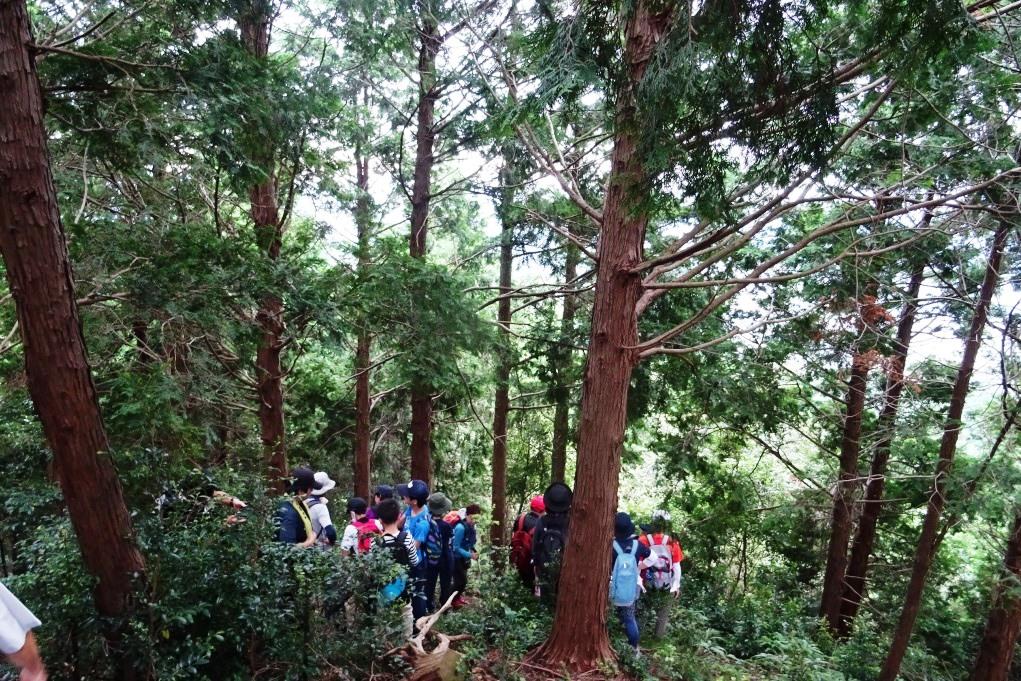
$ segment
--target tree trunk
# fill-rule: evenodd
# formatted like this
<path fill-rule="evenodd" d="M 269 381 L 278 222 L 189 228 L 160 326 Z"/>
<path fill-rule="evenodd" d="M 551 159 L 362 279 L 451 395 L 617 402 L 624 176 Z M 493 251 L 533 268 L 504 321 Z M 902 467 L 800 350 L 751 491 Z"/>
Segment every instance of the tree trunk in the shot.
<path fill-rule="evenodd" d="M 839 477 L 834 491 L 831 529 L 820 611 L 820 616 L 824 618 L 833 632 L 839 628 L 841 601 L 844 589 L 844 576 L 847 564 L 848 546 L 852 529 L 852 514 L 858 475 L 858 461 L 860 450 L 860 438 L 869 369 L 869 364 L 860 347 L 856 347 L 853 354 L 844 419 L 839 464 Z M 860 333 L 865 324 L 859 324 Z"/>
<path fill-rule="evenodd" d="M 573 356 L 573 328 L 577 302 L 575 293 L 566 293 L 563 300 L 560 336 L 560 344 L 555 353 L 557 365 L 554 369 L 556 384 L 554 397 L 555 407 L 553 427 L 551 467 L 551 482 L 564 482 L 566 474 L 567 449 L 570 438 L 571 368 Z M 567 240 L 565 247 L 565 285 L 572 286 L 577 274 L 577 269 L 580 259 L 580 251 Z"/>
<path fill-rule="evenodd" d="M 132 590 L 144 571 L 143 559 L 134 542 L 131 521 L 116 472 L 108 454 L 109 448 L 77 310 L 73 279 L 47 154 L 41 90 L 28 46 L 33 42 L 25 2 L 0 2 L 0 82 L 4 83 L 5 102 L 0 107 L 0 246 L 21 332 L 29 392 L 54 457 L 54 467 L 86 567 L 97 580 L 94 596 L 98 613 L 116 618 L 129 612 Z"/>
<path fill-rule="evenodd" d="M 356 420 L 353 468 L 354 494 L 370 501 L 370 476 L 371 464 L 370 447 L 371 427 L 370 412 L 371 408 L 370 395 L 371 338 L 368 327 L 368 321 L 363 315 L 358 324 L 356 358 Z M 355 204 L 355 219 L 358 232 L 358 273 L 364 276 L 369 266 L 369 243 L 371 226 L 370 199 L 368 192 L 368 160 L 364 154 L 361 143 L 357 143 L 355 148 L 356 182 L 359 194 Z"/>
<path fill-rule="evenodd" d="M 993 601 L 970 681 L 1007 681 L 1018 635 L 1021 631 L 1021 598 L 1018 594 L 1017 585 L 1021 575 L 1021 507 L 1015 510 L 1013 527 L 1005 552 L 1003 577 L 995 587 Z"/>
<path fill-rule="evenodd" d="M 927 510 L 916 550 L 911 574 L 902 611 L 896 627 L 890 649 L 877 681 L 895 681 L 908 646 L 919 609 L 927 575 L 935 554 L 935 542 L 944 505 L 947 481 L 952 465 L 962 424 L 961 419 L 977 354 L 980 347 L 992 296 L 997 286 L 1004 247 L 1012 222 L 1002 219 L 995 233 L 986 270 L 966 342 L 964 352 L 954 385 L 939 451 L 939 457 L 934 476 L 934 484 L 929 496 Z"/>
<path fill-rule="evenodd" d="M 288 469 L 285 441 L 281 356 L 285 327 L 283 317 L 283 301 L 279 296 L 271 294 L 264 297 L 256 314 L 256 320 L 261 332 L 256 359 L 258 413 L 266 470 L 274 488 L 283 493 Z M 266 175 L 266 180 L 252 186 L 249 191 L 252 218 L 258 243 L 269 260 L 275 263 L 279 258 L 282 245 L 283 228 L 279 220 L 276 190 L 275 166 L 272 149 L 259 158 L 253 159 Z M 238 20 L 239 28 L 245 47 L 252 56 L 264 60 L 268 55 L 271 19 L 269 5 L 263 0 L 253 0 L 248 9 Z"/>
<path fill-rule="evenodd" d="M 413 178 L 409 250 L 412 257 L 425 258 L 427 247 L 428 220 L 431 198 L 431 174 L 434 162 L 435 131 L 434 127 L 435 107 L 440 94 L 436 81 L 436 60 L 442 42 L 437 21 L 430 2 L 424 2 L 420 14 L 418 75 L 419 79 L 419 95 L 417 111 L 416 156 Z M 412 415 L 411 432 L 411 477 L 430 483 L 431 476 L 432 386 L 417 384 L 411 386 Z"/>
<path fill-rule="evenodd" d="M 637 303 L 641 293 L 641 278 L 631 270 L 643 260 L 643 244 L 649 216 L 642 202 L 648 191 L 646 171 L 637 150 L 638 133 L 633 126 L 636 118 L 634 93 L 644 74 L 653 49 L 670 22 L 669 11 L 654 15 L 647 0 L 639 0 L 627 20 L 624 57 L 629 71 L 629 83 L 618 91 L 613 150 L 599 246 L 599 259 L 588 358 L 581 405 L 577 467 L 571 525 L 565 551 L 554 621 L 549 638 L 535 653 L 550 668 L 587 671 L 613 658 L 606 625 L 610 560 L 609 541 L 613 534 L 629 384 L 638 355 Z"/>
<path fill-rule="evenodd" d="M 493 425 L 492 486 L 492 523 L 490 529 L 491 546 L 498 547 L 505 545 L 507 533 L 506 485 L 507 481 L 507 427 L 509 408 L 509 387 L 511 368 L 511 347 L 510 324 L 512 320 L 510 295 L 512 283 L 514 221 L 510 214 L 514 195 L 514 174 L 511 168 L 513 154 L 505 149 L 505 165 L 501 173 L 501 204 L 499 209 L 502 223 L 500 258 L 500 299 L 498 303 L 497 320 L 501 337 L 501 343 L 496 374 L 496 386 Z"/>
<path fill-rule="evenodd" d="M 904 371 L 913 328 L 918 296 L 924 276 L 924 263 L 919 263 L 913 270 L 906 298 L 898 324 L 897 334 L 889 366 L 883 407 L 876 426 L 881 437 L 874 446 L 872 460 L 861 513 L 844 580 L 845 585 L 838 630 L 841 636 L 849 635 L 864 595 L 869 561 L 872 553 L 885 485 L 885 475 L 894 436 L 900 397 L 904 386 Z"/>

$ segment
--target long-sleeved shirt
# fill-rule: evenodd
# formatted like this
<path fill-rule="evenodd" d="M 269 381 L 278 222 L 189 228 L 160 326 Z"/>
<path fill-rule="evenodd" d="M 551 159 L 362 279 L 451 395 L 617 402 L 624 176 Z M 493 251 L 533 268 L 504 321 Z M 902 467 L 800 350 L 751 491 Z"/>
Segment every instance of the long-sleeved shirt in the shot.
<path fill-rule="evenodd" d="M 416 567 L 420 563 L 418 551 L 415 542 L 410 533 L 404 531 L 403 547 L 407 555 L 407 565 L 411 567 Z M 394 557 L 397 562 L 401 564 L 405 564 L 397 554 L 399 545 L 398 542 L 401 532 L 393 533 L 388 533 L 384 531 L 381 536 L 382 544 L 394 552 Z"/>
<path fill-rule="evenodd" d="M 676 591 L 680 589 L 681 576 L 682 572 L 681 567 L 681 563 L 684 559 L 684 553 L 679 541 L 665 534 L 658 533 L 653 535 L 643 535 L 640 539 L 641 543 L 646 546 L 650 546 L 651 552 L 651 545 L 665 546 L 669 548 L 671 565 L 670 576 L 670 591 Z M 657 564 L 657 556 L 652 556 L 646 563 L 647 567 L 652 568 Z"/>
<path fill-rule="evenodd" d="M 317 539 L 317 543 L 333 545 L 337 540 L 337 535 L 336 530 L 333 524 L 329 510 L 327 506 L 328 500 L 321 497 L 310 497 L 305 500 L 311 522 L 313 532 Z"/>
<path fill-rule="evenodd" d="M 0 653 L 11 655 L 21 650 L 25 645 L 28 633 L 32 629 L 41 625 L 40 621 L 5 587 L 0 583 Z"/>
<path fill-rule="evenodd" d="M 477 535 L 473 527 L 470 527 L 465 521 L 457 523 L 453 530 L 452 545 L 455 558 L 459 558 L 467 560 L 471 560 Z"/>

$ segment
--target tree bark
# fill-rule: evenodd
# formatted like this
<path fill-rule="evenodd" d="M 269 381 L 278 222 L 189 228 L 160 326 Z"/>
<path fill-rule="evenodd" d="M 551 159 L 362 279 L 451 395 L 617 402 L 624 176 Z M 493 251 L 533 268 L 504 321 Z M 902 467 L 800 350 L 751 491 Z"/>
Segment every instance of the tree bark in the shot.
<path fill-rule="evenodd" d="M 841 443 L 838 480 L 834 491 L 831 527 L 820 612 L 832 631 L 836 631 L 839 627 L 841 601 L 844 589 L 844 576 L 847 564 L 848 546 L 852 529 L 852 515 L 855 491 L 857 484 L 861 429 L 869 369 L 869 364 L 860 347 L 855 347 L 852 359 L 852 369 L 849 381 Z M 859 325 L 859 332 L 865 327 L 863 323 Z"/>
<path fill-rule="evenodd" d="M 286 451 L 281 357 L 285 328 L 283 316 L 283 301 L 278 295 L 269 294 L 262 299 L 255 318 L 261 332 L 256 359 L 258 414 L 266 470 L 273 487 L 279 492 L 284 492 L 288 466 Z M 249 190 L 252 217 L 257 240 L 265 255 L 273 263 L 279 259 L 282 245 L 283 227 L 280 223 L 276 192 L 277 188 L 273 152 L 270 150 L 260 158 L 253 159 L 266 175 L 265 180 L 252 186 Z M 265 59 L 268 55 L 271 19 L 269 4 L 261 0 L 253 0 L 248 9 L 238 20 L 239 28 L 246 49 L 254 58 Z"/>
<path fill-rule="evenodd" d="M 54 458 L 54 467 L 87 570 L 97 579 L 94 595 L 98 613 L 115 618 L 129 612 L 133 588 L 144 572 L 144 561 L 133 539 L 131 522 L 117 474 L 108 454 L 109 446 L 88 361 L 77 307 L 70 264 L 47 153 L 41 89 L 28 47 L 33 41 L 25 2 L 0 2 L 0 82 L 4 83 L 5 102 L 0 107 L 0 246 L 21 332 L 29 391 Z"/>
<path fill-rule="evenodd" d="M 355 495 L 370 500 L 370 479 L 371 463 L 370 448 L 371 426 L 370 376 L 371 356 L 371 339 L 367 320 L 363 315 L 358 324 L 356 356 L 356 419 L 353 475 Z M 368 192 L 368 160 L 359 141 L 355 148 L 356 184 L 359 193 L 355 203 L 355 218 L 358 234 L 358 273 L 364 276 L 369 266 L 369 243 L 371 226 L 370 199 Z"/>
<path fill-rule="evenodd" d="M 573 327 L 577 306 L 576 293 L 566 293 L 563 299 L 563 305 L 560 334 L 560 344 L 555 353 L 557 365 L 554 369 L 556 384 L 554 398 L 555 408 L 553 426 L 551 466 L 551 482 L 564 482 L 566 474 L 567 449 L 570 438 L 571 369 L 573 354 Z M 580 259 L 580 251 L 568 241 L 565 245 L 565 285 L 573 286 L 574 280 L 577 276 L 577 269 Z"/>
<path fill-rule="evenodd" d="M 648 192 L 648 175 L 637 150 L 639 131 L 635 130 L 635 91 L 644 74 L 652 51 L 670 23 L 669 10 L 656 14 L 647 0 L 638 0 L 626 23 L 624 58 L 628 68 L 628 82 L 619 89 L 615 115 L 615 135 L 599 245 L 599 257 L 588 359 L 581 406 L 577 468 L 571 526 L 566 545 L 554 621 L 549 638 L 535 653 L 549 668 L 588 671 L 613 658 L 606 625 L 610 560 L 609 544 L 616 506 L 629 384 L 638 355 L 637 303 L 642 290 L 640 276 L 631 271 L 642 261 L 648 214 L 642 203 Z"/>
<path fill-rule="evenodd" d="M 411 203 L 411 228 L 408 251 L 413 258 L 424 258 L 427 250 L 428 221 L 431 199 L 431 174 L 434 163 L 435 123 L 435 107 L 440 94 L 436 79 L 436 60 L 442 41 L 437 20 L 430 2 L 424 1 L 420 12 L 418 73 L 419 79 L 419 92 L 417 112 L 416 150 Z M 412 417 L 411 430 L 411 477 L 430 483 L 431 474 L 432 387 L 417 383 L 411 386 Z"/>
<path fill-rule="evenodd" d="M 885 475 L 895 430 L 900 398 L 904 385 L 904 371 L 914 323 L 918 295 L 924 278 L 924 263 L 920 262 L 913 270 L 903 308 L 898 322 L 897 333 L 889 366 L 883 406 L 876 426 L 881 437 L 874 446 L 872 460 L 862 508 L 844 580 L 844 593 L 841 607 L 838 634 L 845 637 L 849 634 L 865 593 L 868 567 L 874 544 L 885 484 Z"/>
<path fill-rule="evenodd" d="M 513 245 L 514 224 L 511 212 L 514 194 L 514 174 L 511 167 L 513 154 L 505 149 L 505 165 L 501 172 L 501 199 L 500 212 L 502 227 L 501 236 L 499 285 L 501 298 L 498 303 L 497 321 L 501 338 L 501 343 L 496 374 L 496 385 L 493 424 L 492 485 L 492 523 L 490 529 L 490 538 L 493 548 L 506 545 L 507 530 L 506 488 L 507 482 L 507 428 L 509 409 L 509 386 L 511 370 L 511 347 L 510 324 L 512 320 L 510 295 L 512 283 Z"/>
<path fill-rule="evenodd" d="M 1015 510 L 1014 522 L 1005 553 L 1002 578 L 995 586 L 993 600 L 970 681 L 1007 681 L 1017 640 L 1021 629 L 1021 600 L 1017 592 L 1018 581 L 1021 577 L 1021 507 Z"/>
<path fill-rule="evenodd" d="M 947 480 L 951 469 L 962 424 L 961 419 L 977 354 L 980 347 L 992 296 L 997 286 L 1003 253 L 1008 233 L 1012 225 L 1009 219 L 1003 218 L 995 233 L 985 273 L 966 342 L 962 359 L 954 384 L 934 475 L 934 484 L 929 496 L 928 505 L 916 551 L 904 603 L 887 656 L 877 681 L 895 681 L 908 646 L 919 610 L 928 572 L 934 557 L 936 540 L 941 516 L 945 503 Z"/>

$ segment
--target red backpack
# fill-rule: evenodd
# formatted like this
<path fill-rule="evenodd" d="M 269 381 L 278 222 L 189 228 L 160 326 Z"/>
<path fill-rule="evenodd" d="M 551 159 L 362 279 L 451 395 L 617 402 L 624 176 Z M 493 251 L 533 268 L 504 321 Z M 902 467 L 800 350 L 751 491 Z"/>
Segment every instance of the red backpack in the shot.
<path fill-rule="evenodd" d="M 532 523 L 531 527 L 527 527 L 528 514 L 522 514 L 515 523 L 511 539 L 511 546 L 510 561 L 520 572 L 525 573 L 530 569 L 532 557 L 532 546 L 535 529 L 538 518 Z"/>
<path fill-rule="evenodd" d="M 376 520 L 364 519 L 366 520 L 356 520 L 351 523 L 358 530 L 357 554 L 367 553 L 373 545 L 374 537 L 381 535 L 381 529 Z"/>

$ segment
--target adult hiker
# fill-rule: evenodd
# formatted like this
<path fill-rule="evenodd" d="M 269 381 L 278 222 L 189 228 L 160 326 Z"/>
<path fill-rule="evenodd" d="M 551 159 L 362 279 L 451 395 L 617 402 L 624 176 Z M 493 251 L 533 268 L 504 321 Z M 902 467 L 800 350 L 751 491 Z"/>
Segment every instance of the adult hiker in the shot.
<path fill-rule="evenodd" d="M 650 549 L 639 541 L 635 534 L 635 527 L 629 515 L 624 512 L 618 512 L 615 517 L 614 528 L 614 538 L 611 545 L 612 549 L 610 600 L 616 610 L 618 618 L 625 630 L 629 644 L 633 647 L 636 655 L 640 655 L 639 646 L 639 631 L 635 614 L 635 608 L 640 592 L 644 590 L 641 577 L 641 568 L 652 553 Z"/>
<path fill-rule="evenodd" d="M 545 504 L 542 497 L 537 495 L 531 499 L 529 511 L 519 516 L 512 527 L 510 561 L 516 568 L 523 583 L 530 589 L 534 589 L 535 581 L 535 572 L 532 560 L 532 549 L 535 530 L 540 518 L 545 514 Z"/>
<path fill-rule="evenodd" d="M 374 491 L 372 502 L 366 515 L 369 520 L 374 520 L 378 519 L 377 509 L 378 505 L 382 500 L 389 499 L 395 499 L 395 491 L 393 486 L 383 484 L 377 486 Z"/>
<path fill-rule="evenodd" d="M 452 546 L 454 558 L 453 590 L 459 592 L 452 603 L 452 607 L 461 607 L 466 604 L 465 594 L 467 586 L 468 573 L 472 560 L 478 560 L 478 554 L 475 549 L 477 541 L 476 520 L 482 509 L 478 504 L 470 504 L 465 508 L 461 518 L 453 527 Z"/>
<path fill-rule="evenodd" d="M 11 665 L 20 670 L 20 681 L 47 681 L 47 675 L 43 661 L 40 655 L 32 629 L 39 627 L 41 623 L 7 588 L 0 584 L 0 651 Z"/>
<path fill-rule="evenodd" d="M 207 468 L 199 469 L 191 469 L 178 483 L 168 484 L 156 501 L 157 511 L 162 519 L 175 518 L 188 522 L 209 511 L 213 504 L 225 506 L 233 510 L 225 519 L 227 526 L 242 523 L 246 520 L 239 512 L 247 508 L 247 503 L 235 496 L 221 489 L 216 481 L 211 469 Z"/>
<path fill-rule="evenodd" d="M 453 527 L 443 519 L 452 509 L 452 501 L 445 495 L 437 491 L 428 497 L 427 506 L 438 534 L 438 547 L 427 546 L 427 570 L 426 593 L 429 610 L 434 611 L 439 604 L 444 604 L 450 595 L 454 565 L 452 547 Z M 437 582 L 440 588 L 439 601 L 436 600 L 436 592 Z"/>
<path fill-rule="evenodd" d="M 334 546 L 337 541 L 337 534 L 327 507 L 328 499 L 324 496 L 337 485 L 325 471 L 315 472 L 314 478 L 318 487 L 312 490 L 309 496 L 304 500 L 310 516 L 313 532 L 316 539 L 316 543 L 322 546 Z"/>
<path fill-rule="evenodd" d="M 401 516 L 400 506 L 396 499 L 391 497 L 382 500 L 377 507 L 378 520 L 382 526 L 381 532 L 374 540 L 375 545 L 389 552 L 394 561 L 404 569 L 397 577 L 383 586 L 380 591 L 380 600 L 384 606 L 394 602 L 401 604 L 405 637 L 410 639 L 413 629 L 413 611 L 411 603 L 411 590 L 408 576 L 420 563 L 418 550 L 409 532 L 398 527 L 398 521 Z"/>
<path fill-rule="evenodd" d="M 294 468 L 291 474 L 292 481 L 290 487 L 293 496 L 280 504 L 276 517 L 278 525 L 277 540 L 284 543 L 296 545 L 306 549 L 315 545 L 316 537 L 312 527 L 311 519 L 304 501 L 318 485 L 315 479 L 313 471 L 304 467 Z"/>
<path fill-rule="evenodd" d="M 367 553 L 371 549 L 374 539 L 382 531 L 382 523 L 377 519 L 368 519 L 367 514 L 369 509 L 366 501 L 360 497 L 353 497 L 347 500 L 346 510 L 350 521 L 346 527 L 340 545 L 341 550 L 351 555 Z"/>
<path fill-rule="evenodd" d="M 397 485 L 397 493 L 403 500 L 405 504 L 403 529 L 410 534 L 415 543 L 419 560 L 418 564 L 411 567 L 410 580 L 413 613 L 416 621 L 427 614 L 429 609 L 425 591 L 427 562 L 426 549 L 432 523 L 432 519 L 427 507 L 429 489 L 427 484 L 420 480 L 411 480 L 407 485 Z"/>
<path fill-rule="evenodd" d="M 644 580 L 647 587 L 655 592 L 655 605 L 657 616 L 655 634 L 659 639 L 666 635 L 673 602 L 679 597 L 682 577 L 681 563 L 685 558 L 680 542 L 666 532 L 670 529 L 670 513 L 664 510 L 655 510 L 650 524 L 642 526 L 644 533 L 640 538 L 641 542 L 651 549 L 650 567 L 645 570 Z M 668 591 L 671 597 L 665 597 Z"/>
<path fill-rule="evenodd" d="M 555 605 L 562 558 L 568 535 L 573 494 L 569 487 L 560 481 L 550 485 L 543 495 L 545 514 L 537 522 L 533 537 L 532 552 L 532 560 L 536 577 L 536 594 L 549 606 Z"/>

